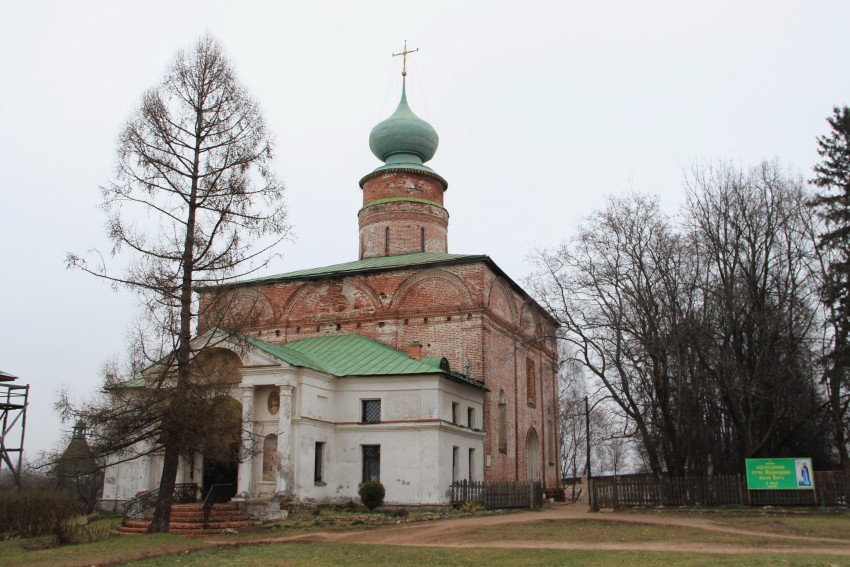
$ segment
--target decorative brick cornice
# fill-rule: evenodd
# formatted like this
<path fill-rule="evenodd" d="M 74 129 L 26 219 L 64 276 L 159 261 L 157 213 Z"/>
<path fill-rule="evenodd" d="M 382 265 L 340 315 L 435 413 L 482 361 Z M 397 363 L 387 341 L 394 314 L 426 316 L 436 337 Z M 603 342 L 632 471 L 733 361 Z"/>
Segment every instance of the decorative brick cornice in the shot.
<path fill-rule="evenodd" d="M 447 212 L 443 206 L 435 201 L 413 197 L 388 197 L 374 200 L 364 206 L 359 210 L 362 211 L 370 207 L 389 203 L 400 202 L 406 202 L 424 204 L 436 207 Z"/>
<path fill-rule="evenodd" d="M 438 174 L 432 171 L 427 171 L 420 169 L 400 167 L 394 167 L 390 169 L 379 169 L 366 175 L 359 181 L 359 185 L 362 189 L 365 183 L 374 178 L 386 175 L 390 175 L 398 173 L 413 174 L 434 178 L 440 182 L 444 190 L 447 190 L 448 185 L 447 181 Z"/>

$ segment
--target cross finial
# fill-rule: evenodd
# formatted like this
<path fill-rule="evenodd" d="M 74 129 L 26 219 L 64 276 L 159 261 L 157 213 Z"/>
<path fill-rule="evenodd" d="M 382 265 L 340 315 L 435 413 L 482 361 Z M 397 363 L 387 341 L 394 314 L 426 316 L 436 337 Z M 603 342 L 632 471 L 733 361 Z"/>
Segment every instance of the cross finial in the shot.
<path fill-rule="evenodd" d="M 403 78 L 403 82 L 406 81 L 406 56 L 419 51 L 419 48 L 411 50 L 407 50 L 406 39 L 404 43 L 404 48 L 402 52 L 393 54 L 393 56 L 399 56 L 399 55 L 403 56 L 403 69 L 402 74 Z"/>

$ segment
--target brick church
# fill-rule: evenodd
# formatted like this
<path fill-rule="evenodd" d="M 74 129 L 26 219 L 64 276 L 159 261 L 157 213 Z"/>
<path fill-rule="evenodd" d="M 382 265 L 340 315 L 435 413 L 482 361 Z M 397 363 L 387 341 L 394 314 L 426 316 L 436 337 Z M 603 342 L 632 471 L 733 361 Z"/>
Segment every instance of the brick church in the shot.
<path fill-rule="evenodd" d="M 554 320 L 486 255 L 450 254 L 448 248 L 447 181 L 427 165 L 437 151 L 438 135 L 432 126 L 415 115 L 407 103 L 404 85 L 396 112 L 373 128 L 368 145 L 382 164 L 359 181 L 364 203 L 359 211 L 359 260 L 287 273 L 202 291 L 201 309 L 225 295 L 237 305 L 249 306 L 255 317 L 240 331 L 247 348 L 219 348 L 220 363 L 233 371 L 233 397 L 241 406 L 243 423 L 250 430 L 241 441 L 254 447 L 254 458 L 224 467 L 205 461 L 202 455 L 182 463 L 178 482 L 233 482 L 237 499 L 270 499 L 281 496 L 322 503 L 356 498 L 357 485 L 364 480 L 379 480 L 385 485 L 388 504 L 440 504 L 448 501 L 450 483 L 456 480 L 541 481 L 549 492 L 559 488 L 557 366 Z M 155 459 L 117 464 L 105 473 L 104 500 L 116 503 L 156 486 L 159 463 Z M 201 338 L 219 332 L 202 319 L 198 323 Z"/>

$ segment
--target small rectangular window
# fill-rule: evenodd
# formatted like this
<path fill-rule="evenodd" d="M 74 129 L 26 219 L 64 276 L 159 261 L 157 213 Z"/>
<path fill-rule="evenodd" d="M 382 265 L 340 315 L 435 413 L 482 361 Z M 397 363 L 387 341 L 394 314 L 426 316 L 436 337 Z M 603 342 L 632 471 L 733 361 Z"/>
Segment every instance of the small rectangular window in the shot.
<path fill-rule="evenodd" d="M 467 426 L 472 429 L 475 428 L 475 412 L 474 408 L 469 407 L 471 408 L 468 408 L 467 417 Z"/>
<path fill-rule="evenodd" d="M 323 465 L 324 459 L 324 450 L 325 442 L 315 442 L 315 453 L 314 476 L 314 482 L 324 482 L 324 469 Z"/>
<path fill-rule="evenodd" d="M 459 404 L 454 402 L 452 404 L 452 423 L 454 424 L 458 424 L 459 422 Z"/>
<path fill-rule="evenodd" d="M 380 445 L 362 445 L 362 456 L 363 460 L 362 479 L 363 482 L 373 481 L 378 482 L 380 481 Z"/>
<path fill-rule="evenodd" d="M 468 471 L 470 481 L 474 481 L 476 477 L 475 472 L 475 450 L 472 448 L 470 448 L 468 454 Z"/>
<path fill-rule="evenodd" d="M 376 400 L 362 400 L 362 407 L 361 422 L 366 423 L 376 423 L 381 421 L 381 399 Z"/>

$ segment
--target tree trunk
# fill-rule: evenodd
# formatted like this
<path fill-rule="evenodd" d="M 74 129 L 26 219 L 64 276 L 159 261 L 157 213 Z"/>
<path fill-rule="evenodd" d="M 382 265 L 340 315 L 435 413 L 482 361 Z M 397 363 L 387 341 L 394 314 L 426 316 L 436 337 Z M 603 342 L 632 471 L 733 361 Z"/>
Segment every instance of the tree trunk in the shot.
<path fill-rule="evenodd" d="M 166 533 L 169 529 L 171 508 L 178 469 L 179 457 L 179 448 L 175 438 L 169 435 L 169 441 L 166 442 L 165 451 L 165 455 L 157 500 L 153 518 L 150 527 L 150 532 L 155 533 Z"/>

